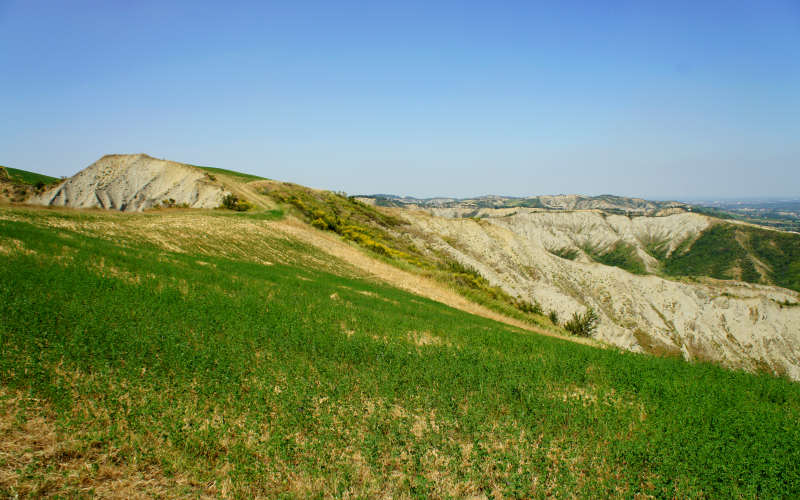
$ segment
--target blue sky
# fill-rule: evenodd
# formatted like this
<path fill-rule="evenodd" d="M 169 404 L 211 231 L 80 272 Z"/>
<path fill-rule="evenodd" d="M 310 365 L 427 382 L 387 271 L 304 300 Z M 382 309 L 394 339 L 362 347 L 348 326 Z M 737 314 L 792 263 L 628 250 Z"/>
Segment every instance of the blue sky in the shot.
<path fill-rule="evenodd" d="M 321 188 L 357 193 L 465 196 L 495 194 L 608 193 L 656 198 L 800 196 L 800 1 L 712 1 L 415 2 L 161 2 L 0 0 L 0 164 L 56 175 L 71 175 L 107 153 L 147 153 L 158 157 L 249 172 Z"/>

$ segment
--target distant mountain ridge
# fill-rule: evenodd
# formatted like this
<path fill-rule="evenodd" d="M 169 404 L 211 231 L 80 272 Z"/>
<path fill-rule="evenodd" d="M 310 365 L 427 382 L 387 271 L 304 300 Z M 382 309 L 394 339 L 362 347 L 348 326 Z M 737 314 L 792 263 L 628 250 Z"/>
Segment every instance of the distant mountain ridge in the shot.
<path fill-rule="evenodd" d="M 596 196 L 590 196 L 573 194 L 567 195 L 541 195 L 529 197 L 516 197 L 491 195 L 469 198 L 451 198 L 447 197 L 419 198 L 386 194 L 358 196 L 360 200 L 379 206 L 432 209 L 448 208 L 463 211 L 461 217 L 471 217 L 470 212 L 486 208 L 494 209 L 513 208 L 517 207 L 550 210 L 600 210 L 609 212 L 636 215 L 667 215 L 689 210 L 690 206 L 679 201 L 653 201 L 640 198 L 631 198 L 607 194 Z"/>

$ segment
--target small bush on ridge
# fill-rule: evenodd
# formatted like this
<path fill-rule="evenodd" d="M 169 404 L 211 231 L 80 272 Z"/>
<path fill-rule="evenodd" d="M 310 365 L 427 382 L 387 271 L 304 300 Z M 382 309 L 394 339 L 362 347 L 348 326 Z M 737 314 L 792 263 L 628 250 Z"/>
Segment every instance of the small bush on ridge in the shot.
<path fill-rule="evenodd" d="M 585 337 L 590 337 L 596 329 L 599 318 L 596 312 L 590 307 L 584 314 L 574 313 L 572 317 L 564 325 L 565 329 L 574 335 Z"/>

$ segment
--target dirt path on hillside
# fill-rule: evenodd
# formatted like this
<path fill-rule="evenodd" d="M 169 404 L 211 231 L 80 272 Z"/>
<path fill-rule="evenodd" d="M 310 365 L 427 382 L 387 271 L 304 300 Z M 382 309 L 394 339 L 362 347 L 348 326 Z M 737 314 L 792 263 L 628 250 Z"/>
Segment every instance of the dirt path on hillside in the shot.
<path fill-rule="evenodd" d="M 582 344 L 598 346 L 598 343 L 590 339 L 577 338 L 558 335 L 516 319 L 503 315 L 469 300 L 439 283 L 432 280 L 397 268 L 367 255 L 360 250 L 343 241 L 336 235 L 317 230 L 294 218 L 288 217 L 282 220 L 270 223 L 272 227 L 294 238 L 314 246 L 331 255 L 336 257 L 378 279 L 398 288 L 411 292 L 460 310 L 525 330 Z"/>

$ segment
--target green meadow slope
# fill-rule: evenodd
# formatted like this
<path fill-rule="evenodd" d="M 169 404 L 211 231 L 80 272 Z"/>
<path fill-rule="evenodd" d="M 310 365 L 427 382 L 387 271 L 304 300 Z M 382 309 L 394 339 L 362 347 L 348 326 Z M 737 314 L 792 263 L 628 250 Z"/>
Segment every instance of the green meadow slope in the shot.
<path fill-rule="evenodd" d="M 667 278 L 704 277 L 779 286 L 800 292 L 800 234 L 715 219 L 711 225 L 694 237 L 686 239 L 673 251 L 669 252 L 670 240 L 643 245 L 647 253 L 658 262 L 656 273 Z M 581 249 L 595 261 L 603 264 L 621 268 L 635 274 L 648 274 L 645 264 L 632 245 L 620 242 L 600 253 L 589 246 Z"/>
<path fill-rule="evenodd" d="M 14 168 L 0 166 L 3 169 L 7 172 L 8 177 L 11 181 L 24 184 L 35 185 L 38 183 L 47 184 L 51 184 L 56 182 L 60 179 L 51 176 Z"/>
<path fill-rule="evenodd" d="M 219 211 L 162 211 L 138 215 L 0 207 L 0 496 L 208 496 L 229 498 L 334 496 L 457 497 L 472 496 L 561 497 L 797 497 L 800 493 L 800 386 L 783 379 L 586 346 L 538 335 L 466 313 L 377 282 L 359 270 L 273 228 L 282 211 L 236 214 Z M 169 217 L 169 233 L 157 233 Z"/>
<path fill-rule="evenodd" d="M 58 179 L 45 175 L 18 169 L 7 167 L 0 165 L 0 204 L 19 203 L 26 201 L 32 194 L 41 192 L 48 185 L 58 182 Z"/>
<path fill-rule="evenodd" d="M 664 272 L 670 276 L 708 276 L 721 279 L 734 279 L 754 283 L 774 284 L 800 292 L 800 234 L 761 228 L 749 225 L 721 222 L 711 226 L 692 241 L 686 241 L 684 245 L 667 257 L 656 254 L 662 263 Z"/>
<path fill-rule="evenodd" d="M 670 278 L 703 277 L 779 286 L 800 292 L 800 234 L 718 219 L 714 219 L 712 224 L 694 237 L 685 239 L 674 251 L 669 252 L 671 240 L 655 242 L 643 246 L 648 254 L 658 262 L 656 274 Z M 600 253 L 589 247 L 583 249 L 594 261 L 624 269 L 635 274 L 648 274 L 645 265 L 632 245 L 621 242 Z"/>

